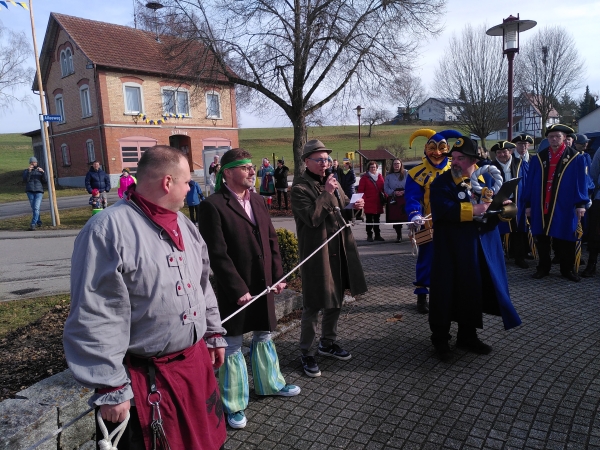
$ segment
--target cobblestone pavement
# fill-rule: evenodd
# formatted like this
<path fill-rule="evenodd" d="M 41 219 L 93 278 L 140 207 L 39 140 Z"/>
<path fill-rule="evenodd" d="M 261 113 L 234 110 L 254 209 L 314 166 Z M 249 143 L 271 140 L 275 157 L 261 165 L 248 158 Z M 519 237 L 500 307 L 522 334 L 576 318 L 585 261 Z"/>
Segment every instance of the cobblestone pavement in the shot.
<path fill-rule="evenodd" d="M 311 379 L 303 374 L 299 360 L 297 327 L 276 339 L 281 368 L 287 382 L 300 385 L 303 393 L 293 398 L 257 397 L 251 389 L 247 428 L 229 431 L 225 449 L 320 449 L 337 448 L 360 449 L 569 449 L 600 448 L 600 377 L 600 336 L 598 327 L 600 278 L 586 279 L 577 284 L 559 278 L 557 267 L 545 280 L 531 280 L 534 269 L 522 270 L 509 263 L 507 268 L 513 302 L 523 321 L 517 329 L 504 331 L 500 317 L 485 316 L 480 338 L 494 348 L 490 355 L 479 356 L 455 348 L 456 324 L 452 329 L 453 358 L 445 364 L 434 357 L 426 315 L 417 314 L 412 285 L 415 260 L 407 251 L 408 245 L 400 243 L 396 254 L 361 254 L 370 291 L 344 307 L 339 326 L 340 343 L 353 354 L 353 359 L 346 362 L 316 357 L 323 376 Z M 395 314 L 403 314 L 402 322 L 385 322 Z"/>

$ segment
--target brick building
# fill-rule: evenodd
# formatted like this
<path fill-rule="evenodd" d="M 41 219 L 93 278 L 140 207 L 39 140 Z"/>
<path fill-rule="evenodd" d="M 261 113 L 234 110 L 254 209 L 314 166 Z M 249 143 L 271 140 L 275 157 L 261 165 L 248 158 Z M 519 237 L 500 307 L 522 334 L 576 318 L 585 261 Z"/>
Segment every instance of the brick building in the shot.
<path fill-rule="evenodd" d="M 159 144 L 171 145 L 181 149 L 187 154 L 191 171 L 202 172 L 207 161 L 211 162 L 214 149 L 220 153 L 238 145 L 238 135 L 234 87 L 223 74 L 208 70 L 206 79 L 200 78 L 200 87 L 191 80 L 198 79 L 198 74 L 176 60 L 170 51 L 178 42 L 176 38 L 162 35 L 158 41 L 155 34 L 138 29 L 59 14 L 51 13 L 40 57 L 41 69 L 49 114 L 62 115 L 62 123 L 51 123 L 49 131 L 55 174 L 58 184 L 66 186 L 82 186 L 91 162 L 97 159 L 116 185 L 123 168 L 127 167 L 135 174 L 139 159 L 146 148 Z M 36 81 L 33 90 L 38 90 Z"/>

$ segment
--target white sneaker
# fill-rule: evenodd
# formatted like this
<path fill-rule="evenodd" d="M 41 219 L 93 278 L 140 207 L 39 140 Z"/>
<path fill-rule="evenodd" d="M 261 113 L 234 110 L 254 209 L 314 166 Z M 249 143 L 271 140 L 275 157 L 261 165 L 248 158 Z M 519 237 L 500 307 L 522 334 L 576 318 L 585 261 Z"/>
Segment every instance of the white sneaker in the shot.
<path fill-rule="evenodd" d="M 238 411 L 238 412 L 231 414 L 227 414 L 227 421 L 230 427 L 236 429 L 240 429 L 245 428 L 246 424 L 247 424 L 247 420 L 243 411 Z"/>

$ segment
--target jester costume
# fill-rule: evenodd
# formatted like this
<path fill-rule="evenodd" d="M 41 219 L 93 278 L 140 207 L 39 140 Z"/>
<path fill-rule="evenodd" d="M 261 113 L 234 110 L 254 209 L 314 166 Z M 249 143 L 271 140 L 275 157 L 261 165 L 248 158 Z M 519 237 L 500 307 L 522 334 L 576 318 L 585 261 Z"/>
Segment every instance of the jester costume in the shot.
<path fill-rule="evenodd" d="M 442 173 L 450 169 L 450 161 L 448 157 L 448 150 L 447 138 L 457 138 L 462 135 L 456 130 L 445 130 L 438 133 L 430 129 L 419 129 L 412 134 L 409 141 L 410 147 L 416 137 L 422 136 L 427 138 L 422 163 L 410 170 L 407 177 L 405 190 L 406 204 L 405 208 L 410 221 L 431 214 L 430 203 L 430 184 Z M 418 298 L 418 308 L 420 313 L 427 313 L 427 296 L 430 283 L 430 271 L 432 260 L 432 242 L 420 244 L 416 268 L 415 293 Z M 422 227 L 431 228 L 431 221 L 426 221 Z"/>

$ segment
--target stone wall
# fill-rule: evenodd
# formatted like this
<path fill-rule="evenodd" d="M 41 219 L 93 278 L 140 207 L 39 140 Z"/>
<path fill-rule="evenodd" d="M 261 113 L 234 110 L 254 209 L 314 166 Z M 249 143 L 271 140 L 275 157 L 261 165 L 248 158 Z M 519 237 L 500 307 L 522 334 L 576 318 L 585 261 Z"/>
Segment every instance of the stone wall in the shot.
<path fill-rule="evenodd" d="M 42 381 L 18 393 L 15 399 L 9 399 L 0 403 L 0 450 L 25 450 L 51 434 L 90 408 L 88 401 L 93 392 L 81 386 L 72 377 L 69 369 Z M 95 431 L 94 415 L 90 412 L 71 426 L 42 444 L 36 449 L 43 450 L 92 450 L 96 447 L 93 442 Z M 302 296 L 295 291 L 285 290 L 276 297 L 276 314 L 278 319 L 302 307 Z M 284 330 L 290 329 L 289 324 Z M 252 338 L 250 333 L 247 338 Z"/>

